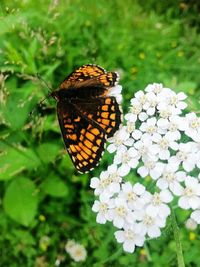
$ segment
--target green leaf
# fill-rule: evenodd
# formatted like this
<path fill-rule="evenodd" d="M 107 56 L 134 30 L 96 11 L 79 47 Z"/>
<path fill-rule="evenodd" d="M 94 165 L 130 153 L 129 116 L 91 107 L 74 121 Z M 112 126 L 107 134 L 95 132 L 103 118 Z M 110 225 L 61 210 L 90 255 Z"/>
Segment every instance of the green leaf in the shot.
<path fill-rule="evenodd" d="M 7 180 L 11 179 L 17 174 L 26 169 L 32 170 L 40 165 L 40 161 L 36 155 L 32 150 L 28 150 L 28 149 L 21 146 L 17 147 L 18 146 L 7 146 L 4 150 L 4 152 L 0 154 L 0 180 Z"/>
<path fill-rule="evenodd" d="M 40 157 L 43 162 L 48 163 L 54 161 L 55 158 L 58 154 L 59 150 L 59 146 L 57 144 L 53 143 L 45 143 L 41 144 L 38 148 L 38 153 Z"/>
<path fill-rule="evenodd" d="M 29 246 L 34 245 L 36 244 L 35 240 L 32 234 L 33 233 L 30 233 L 28 229 L 26 230 L 17 229 L 13 230 L 13 233 L 15 237 L 18 241 L 19 242 L 23 240 L 23 244 L 25 244 Z"/>
<path fill-rule="evenodd" d="M 43 182 L 42 187 L 45 193 L 51 196 L 56 197 L 65 197 L 68 193 L 68 188 L 66 184 L 59 178 L 53 175 L 51 175 Z"/>
<path fill-rule="evenodd" d="M 7 123 L 11 126 L 11 130 L 13 130 L 17 129 L 17 130 L 21 129 L 24 125 L 26 121 L 30 110 L 29 105 L 30 107 L 30 101 L 25 100 L 23 92 L 16 92 L 14 93 L 9 95 L 9 96 L 6 103 L 7 104 L 2 107 L 3 115 L 3 116 L 6 122 Z"/>
<path fill-rule="evenodd" d="M 12 219 L 21 224 L 25 226 L 29 226 L 37 212 L 38 196 L 36 193 L 36 188 L 34 183 L 28 179 L 23 177 L 21 177 L 12 181 L 7 188 L 5 195 L 4 194 L 3 204 L 5 211 Z"/>

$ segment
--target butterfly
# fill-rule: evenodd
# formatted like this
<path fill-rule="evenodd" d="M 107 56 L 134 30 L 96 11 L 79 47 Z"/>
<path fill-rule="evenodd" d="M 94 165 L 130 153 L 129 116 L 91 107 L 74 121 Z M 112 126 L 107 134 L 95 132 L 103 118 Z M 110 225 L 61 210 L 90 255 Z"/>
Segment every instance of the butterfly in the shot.
<path fill-rule="evenodd" d="M 107 138 L 112 137 L 119 128 L 121 123 L 121 110 L 116 97 L 112 95 L 112 90 L 118 83 L 118 74 L 115 72 L 108 72 L 97 65 L 89 64 L 80 67 L 73 72 L 60 84 L 59 88 L 51 92 L 51 96 L 57 101 L 57 114 L 60 127 L 65 146 L 74 165 L 77 170 L 82 173 L 88 172 L 98 165 L 105 147 Z"/>

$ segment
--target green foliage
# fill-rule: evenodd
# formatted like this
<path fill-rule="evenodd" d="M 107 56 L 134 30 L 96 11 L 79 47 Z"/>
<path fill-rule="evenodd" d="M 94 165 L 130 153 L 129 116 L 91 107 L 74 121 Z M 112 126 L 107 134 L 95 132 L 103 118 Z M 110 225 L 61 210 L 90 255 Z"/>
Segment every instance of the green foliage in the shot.
<path fill-rule="evenodd" d="M 68 193 L 68 188 L 66 184 L 60 179 L 57 176 L 53 175 L 49 175 L 47 179 L 46 178 L 42 184 L 43 189 L 45 193 L 51 196 L 56 197 L 66 197 Z"/>
<path fill-rule="evenodd" d="M 19 177 L 11 182 L 7 188 L 4 198 L 3 204 L 5 211 L 11 218 L 25 226 L 29 226 L 33 219 L 36 214 L 37 210 L 38 195 L 36 189 L 36 187 L 34 183 L 28 179 L 23 177 Z"/>
<path fill-rule="evenodd" d="M 39 163 L 38 159 L 33 151 L 24 147 L 20 146 L 17 144 L 12 144 L 8 143 L 8 144 L 2 146 L 4 150 L 1 154 L 0 156 L 1 160 L 1 167 L 0 180 L 6 180 L 10 179 L 14 177 L 20 172 L 24 171 L 26 169 L 32 170 L 33 169 L 37 167 L 38 167 Z"/>
<path fill-rule="evenodd" d="M 134 92 L 152 82 L 161 82 L 178 91 L 185 91 L 189 96 L 188 102 L 190 109 L 198 112 L 200 107 L 200 85 L 199 70 L 200 64 L 199 5 L 193 1 L 142 1 L 136 0 L 94 1 L 90 0 L 46 1 L 9 1 L 0 1 L 0 100 L 1 104 L 0 115 L 1 120 L 0 157 L 0 197 L 3 204 L 0 208 L 0 266 L 54 266 L 56 259 L 61 259 L 61 266 L 93 266 L 97 267 L 112 266 L 116 267 L 135 266 L 145 267 L 177 266 L 175 247 L 170 224 L 159 239 L 149 241 L 144 248 L 136 250 L 134 254 L 123 253 L 120 245 L 115 242 L 113 235 L 114 229 L 108 224 L 98 226 L 91 208 L 94 198 L 89 188 L 89 179 L 107 167 L 112 158 L 106 153 L 100 165 L 101 166 L 89 174 L 81 175 L 75 171 L 70 159 L 64 150 L 57 120 L 54 100 L 46 99 L 43 109 L 38 111 L 36 104 L 48 94 L 48 88 L 37 76 L 38 72 L 51 88 L 57 88 L 60 82 L 76 67 L 88 63 L 96 63 L 109 70 L 119 70 L 123 87 L 124 104 L 123 109 L 127 111 L 129 101 Z M 199 266 L 200 258 L 199 253 L 200 241 L 197 231 L 188 233 L 184 228 L 185 213 L 179 212 L 178 223 L 181 229 L 181 241 L 186 266 Z M 85 246 L 88 252 L 86 263 L 75 264 L 66 253 L 64 247 L 68 239 L 73 239 Z M 129 181 L 134 177 L 134 181 L 139 179 L 135 173 L 128 176 Z M 33 110 L 33 116 L 28 115 Z"/>

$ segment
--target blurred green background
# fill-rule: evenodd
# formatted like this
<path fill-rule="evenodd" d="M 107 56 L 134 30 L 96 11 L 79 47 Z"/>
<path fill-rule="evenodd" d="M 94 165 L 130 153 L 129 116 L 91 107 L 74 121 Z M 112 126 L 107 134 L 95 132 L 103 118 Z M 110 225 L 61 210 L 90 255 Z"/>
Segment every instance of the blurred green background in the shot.
<path fill-rule="evenodd" d="M 69 73 L 82 64 L 93 63 L 98 64 L 108 70 L 117 70 L 121 77 L 120 82 L 123 86 L 123 107 L 126 112 L 130 100 L 136 90 L 143 89 L 148 83 L 159 82 L 177 91 L 183 91 L 188 94 L 189 110 L 199 112 L 200 104 L 200 2 L 196 1 L 116 0 L 90 0 L 34 1 L 0 0 L 0 100 L 1 104 L 0 174 L 0 266 L 33 266 L 38 267 L 55 266 L 56 258 L 61 261 L 60 266 L 93 266 L 98 267 L 145 266 L 177 266 L 175 245 L 171 228 L 170 220 L 161 237 L 147 242 L 144 248 L 138 248 L 134 254 L 123 253 L 121 247 L 113 237 L 114 228 L 109 224 L 99 226 L 91 209 L 94 199 L 93 193 L 89 186 L 90 177 L 99 175 L 102 170 L 106 169 L 111 160 L 106 153 L 99 167 L 87 175 L 81 175 L 77 173 L 64 149 L 56 116 L 54 100 L 48 99 L 43 110 L 30 117 L 29 114 L 40 100 L 47 95 L 48 89 L 44 83 L 36 77 L 38 72 L 51 88 L 57 88 L 60 83 Z M 200 266 L 200 230 L 190 231 L 185 229 L 184 223 L 187 213 L 179 212 L 178 221 L 186 266 Z M 75 263 L 63 249 L 68 239 L 73 239 L 87 247 L 88 257 L 84 263 Z"/>

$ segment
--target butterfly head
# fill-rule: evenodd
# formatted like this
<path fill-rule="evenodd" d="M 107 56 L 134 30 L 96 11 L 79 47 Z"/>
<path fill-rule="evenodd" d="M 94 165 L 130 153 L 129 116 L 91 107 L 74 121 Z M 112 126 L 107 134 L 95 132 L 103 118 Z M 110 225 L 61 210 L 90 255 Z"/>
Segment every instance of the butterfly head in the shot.
<path fill-rule="evenodd" d="M 55 90 L 49 93 L 49 96 L 52 97 L 57 101 L 61 100 L 60 99 L 59 92 L 58 88 L 57 90 Z"/>

